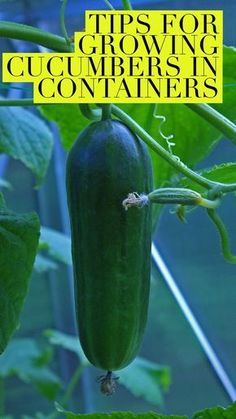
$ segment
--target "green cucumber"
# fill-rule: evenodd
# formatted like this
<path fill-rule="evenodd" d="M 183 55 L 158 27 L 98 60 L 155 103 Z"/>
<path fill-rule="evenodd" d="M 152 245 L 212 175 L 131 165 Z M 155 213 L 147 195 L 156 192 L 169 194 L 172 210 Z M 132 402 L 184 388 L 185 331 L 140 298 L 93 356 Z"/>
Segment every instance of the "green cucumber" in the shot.
<path fill-rule="evenodd" d="M 93 123 L 83 130 L 68 155 L 66 175 L 68 203 L 71 225 L 73 262 L 77 319 L 81 345 L 89 361 L 95 366 L 108 371 L 118 370 L 126 366 L 134 359 L 140 346 L 146 322 L 149 296 L 151 241 L 151 209 L 149 205 L 140 209 L 134 208 L 126 212 L 122 204 L 129 192 L 148 193 L 152 190 L 152 171 L 150 159 L 146 146 L 122 122 L 109 119 Z"/>

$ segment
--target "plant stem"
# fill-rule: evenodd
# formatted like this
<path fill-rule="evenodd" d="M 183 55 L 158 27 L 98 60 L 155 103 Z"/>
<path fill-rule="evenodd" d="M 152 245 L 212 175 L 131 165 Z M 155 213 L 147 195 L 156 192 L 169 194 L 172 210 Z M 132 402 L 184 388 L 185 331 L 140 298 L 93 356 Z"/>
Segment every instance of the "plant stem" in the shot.
<path fill-rule="evenodd" d="M 173 167 L 197 183 L 206 188 L 209 189 L 215 186 L 215 182 L 209 180 L 204 178 L 190 169 L 172 155 L 167 151 L 159 144 L 140 126 L 128 115 L 118 107 L 112 104 L 112 113 L 119 118 L 134 132 L 152 149 L 156 152 Z"/>
<path fill-rule="evenodd" d="M 0 21 L 0 38 L 2 37 L 6 38 L 22 40 L 38 44 L 47 48 L 53 50 L 60 52 L 70 52 L 71 48 L 67 44 L 64 38 L 39 29 L 34 27 L 13 22 Z"/>
<path fill-rule="evenodd" d="M 100 120 L 101 118 L 101 113 L 100 109 L 91 109 L 89 105 L 90 104 L 84 103 L 83 104 L 79 104 L 80 110 L 84 117 L 85 116 L 87 119 L 92 120 Z"/>
<path fill-rule="evenodd" d="M 67 3 L 67 0 L 62 0 L 62 5 L 60 11 L 60 20 L 61 30 L 67 45 L 68 45 L 69 48 L 71 48 L 71 41 L 68 35 L 65 23 L 65 11 Z"/>
<path fill-rule="evenodd" d="M 202 117 L 209 123 L 210 123 L 220 131 L 227 137 L 236 142 L 236 125 L 231 121 L 223 115 L 210 106 L 206 104 L 198 104 L 190 103 L 192 104 L 187 104 L 187 106 Z"/>
<path fill-rule="evenodd" d="M 230 192 L 236 190 L 236 183 L 226 184 L 215 182 L 205 178 L 199 174 L 195 172 L 189 168 L 183 163 L 178 159 L 166 150 L 157 142 L 139 125 L 128 115 L 118 107 L 114 105 L 111 105 L 112 111 L 113 114 L 120 119 L 134 132 L 152 149 L 178 171 L 182 173 L 186 176 L 191 179 L 198 184 L 208 189 L 218 187 L 220 192 Z"/>
<path fill-rule="evenodd" d="M 103 104 L 101 105 L 102 107 L 102 120 L 112 119 L 111 118 L 111 105 L 109 104 Z"/>
<path fill-rule="evenodd" d="M 219 199 L 211 200 L 207 199 L 202 197 L 201 200 L 201 201 L 199 205 L 200 205 L 206 208 L 211 209 L 215 209 L 220 206 L 220 201 Z"/>
<path fill-rule="evenodd" d="M 132 6 L 129 0 L 122 0 L 123 8 L 126 10 L 132 10 Z"/>
<path fill-rule="evenodd" d="M 59 403 L 62 407 L 65 407 L 66 404 L 70 398 L 79 379 L 83 370 L 85 367 L 82 365 L 80 365 L 75 371 L 71 378 L 70 382 L 69 382 L 65 392 Z M 59 412 L 54 412 L 49 415 L 50 419 L 55 419 L 59 414 Z"/>
<path fill-rule="evenodd" d="M 60 402 L 60 403 L 62 406 L 66 404 L 70 398 L 79 379 L 85 367 L 82 365 L 80 365 L 75 371 L 71 378 L 71 379 L 63 396 Z"/>

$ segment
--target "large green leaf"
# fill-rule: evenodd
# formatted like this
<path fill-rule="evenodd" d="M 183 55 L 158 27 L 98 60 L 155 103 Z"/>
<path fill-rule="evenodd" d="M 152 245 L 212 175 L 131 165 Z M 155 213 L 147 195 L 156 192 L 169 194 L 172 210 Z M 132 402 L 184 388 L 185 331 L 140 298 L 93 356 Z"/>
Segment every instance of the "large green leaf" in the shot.
<path fill-rule="evenodd" d="M 211 105 L 215 108 L 221 113 L 223 114 L 233 121 L 236 121 L 236 99 L 235 101 L 236 93 L 236 48 L 232 47 L 228 47 L 224 46 L 223 53 L 223 73 L 224 77 L 223 82 L 224 80 L 223 97 L 223 103 L 219 104 Z"/>
<path fill-rule="evenodd" d="M 132 393 L 137 397 L 142 397 L 147 401 L 155 405 L 162 405 L 163 403 L 162 391 L 167 390 L 170 384 L 170 372 L 168 367 L 164 367 L 139 357 L 137 357 L 129 366 L 120 371 L 117 371 L 117 375 L 119 376 L 119 383 L 121 383 Z"/>
<path fill-rule="evenodd" d="M 67 412 L 62 409 L 58 404 L 56 409 L 63 414 L 68 419 L 121 419 L 187 419 L 187 416 L 165 415 L 160 414 L 152 412 L 143 413 L 121 412 L 116 412 L 108 414 L 103 413 L 85 414 L 75 414 L 71 412 Z M 236 402 L 234 404 L 225 409 L 221 407 L 217 407 L 204 410 L 193 415 L 192 419 L 235 419 L 236 415 Z"/>
<path fill-rule="evenodd" d="M 29 168 L 33 172 L 37 179 L 37 183 L 41 182 L 46 173 L 51 156 L 53 142 L 51 133 L 44 122 L 38 117 L 32 113 L 20 107 L 0 107 L 0 153 L 4 153 L 14 158 L 19 160 Z"/>
<path fill-rule="evenodd" d="M 57 264 L 52 260 L 46 257 L 41 255 L 42 254 L 37 254 L 34 265 L 34 269 L 37 273 L 41 274 L 46 272 L 50 270 L 54 270 L 57 269 Z"/>
<path fill-rule="evenodd" d="M 0 376 L 4 378 L 15 375 L 25 382 L 34 384 L 41 393 L 50 400 L 54 399 L 60 386 L 60 380 L 45 364 L 47 363 L 37 362 L 43 358 L 42 349 L 41 351 L 33 339 L 25 338 L 21 339 L 15 339 L 10 342 L 6 351 L 0 358 Z"/>
<path fill-rule="evenodd" d="M 236 403 L 234 403 L 226 409 L 222 407 L 215 407 L 203 410 L 194 414 L 192 419 L 235 419 L 236 417 Z"/>
<path fill-rule="evenodd" d="M 39 221 L 37 215 L 33 213 L 19 215 L 9 211 L 5 207 L 1 207 L 0 212 L 0 270 L 1 274 L 0 279 L 0 293 L 1 297 L 0 302 L 0 354 L 4 351 L 12 334 L 19 324 L 19 318 L 28 289 L 30 277 L 32 271 L 33 265 L 37 250 L 39 235 Z"/>
<path fill-rule="evenodd" d="M 170 373 L 168 368 L 149 361 L 145 359 L 137 357 L 129 366 L 117 372 L 119 378 L 119 382 L 122 384 L 131 392 L 136 396 L 142 397 L 146 400 L 156 405 L 162 404 L 162 391 L 167 390 L 170 384 Z M 78 338 L 74 336 L 71 336 L 55 330 L 47 330 L 45 333 L 52 345 L 56 345 L 73 352 L 77 355 L 80 361 L 83 366 L 91 366 L 84 354 Z"/>
<path fill-rule="evenodd" d="M 41 230 L 41 238 L 40 236 L 41 241 L 47 245 L 47 249 L 48 255 L 49 256 L 55 260 L 66 264 L 72 265 L 71 248 L 71 242 L 70 237 L 58 231 L 51 229 L 47 227 L 42 227 Z"/>
<path fill-rule="evenodd" d="M 59 406 L 58 411 L 64 414 L 64 416 L 68 419 L 77 419 L 75 418 L 82 419 L 187 419 L 187 416 L 169 416 L 163 415 L 153 412 L 140 413 L 124 412 L 118 412 L 108 413 L 80 414 L 75 414 L 71 412 L 69 412 L 63 411 Z"/>
<path fill-rule="evenodd" d="M 47 336 L 49 340 L 49 342 L 53 345 L 59 346 L 65 349 L 73 352 L 77 355 L 80 360 L 81 364 L 85 366 L 89 366 L 91 365 L 85 356 L 79 341 L 78 337 L 69 335 L 58 331 L 56 330 L 49 330 L 45 331 L 45 336 Z"/>
<path fill-rule="evenodd" d="M 54 122 L 58 124 L 61 140 L 63 145 L 66 150 L 69 150 L 77 138 L 79 133 L 90 121 L 84 117 L 81 113 L 78 105 L 70 104 L 65 104 L 61 105 L 42 105 L 40 108 L 43 115 L 49 120 Z"/>
<path fill-rule="evenodd" d="M 224 163 L 226 164 L 216 165 L 210 168 L 200 171 L 199 173 L 206 178 L 213 180 L 217 182 L 228 183 L 236 183 L 236 163 Z M 199 192 L 204 192 L 205 190 L 203 187 L 191 180 L 187 178 L 182 178 L 178 186 L 185 187 L 189 187 L 187 188 L 193 189 Z"/>

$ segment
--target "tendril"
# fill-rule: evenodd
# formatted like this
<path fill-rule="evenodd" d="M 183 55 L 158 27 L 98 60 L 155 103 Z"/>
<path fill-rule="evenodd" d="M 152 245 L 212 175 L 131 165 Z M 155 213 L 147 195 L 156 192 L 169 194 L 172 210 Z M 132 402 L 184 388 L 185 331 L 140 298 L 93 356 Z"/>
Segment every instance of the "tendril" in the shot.
<path fill-rule="evenodd" d="M 162 132 L 162 127 L 166 122 L 166 118 L 164 115 L 160 115 L 157 113 L 157 105 L 158 107 L 157 103 L 154 108 L 153 115 L 153 117 L 160 120 L 159 128 L 158 131 L 161 137 L 166 141 L 169 153 L 173 155 L 173 152 L 172 147 L 176 146 L 174 145 L 176 144 L 172 141 L 171 141 L 174 137 L 173 133 L 167 136 Z M 178 156 L 173 156 L 176 157 Z"/>
<path fill-rule="evenodd" d="M 71 39 L 68 34 L 65 23 L 65 11 L 67 3 L 67 0 L 61 0 L 62 4 L 61 3 L 60 16 L 60 22 L 61 30 L 67 45 L 71 48 Z"/>
<path fill-rule="evenodd" d="M 225 226 L 223 222 L 215 210 L 211 209 L 208 209 L 207 211 L 210 218 L 216 227 L 220 237 L 221 249 L 224 257 L 227 262 L 231 263 L 236 264 L 236 255 L 233 255 L 230 248 L 230 245 L 228 233 Z"/>
<path fill-rule="evenodd" d="M 103 0 L 103 2 L 107 5 L 110 10 L 115 10 L 115 9 L 109 0 Z"/>

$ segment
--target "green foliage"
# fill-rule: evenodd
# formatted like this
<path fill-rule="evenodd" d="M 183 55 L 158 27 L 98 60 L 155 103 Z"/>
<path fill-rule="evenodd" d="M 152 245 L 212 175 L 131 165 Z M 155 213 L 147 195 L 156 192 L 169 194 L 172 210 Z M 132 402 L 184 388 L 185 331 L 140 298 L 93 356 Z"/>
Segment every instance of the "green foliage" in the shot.
<path fill-rule="evenodd" d="M 29 168 L 36 177 L 38 185 L 41 182 L 46 173 L 51 156 L 53 142 L 51 133 L 44 122 L 39 117 L 20 107 L 0 107 L 0 152 L 19 160 Z"/>
<path fill-rule="evenodd" d="M 19 318 L 28 289 L 30 278 L 37 249 L 39 236 L 39 221 L 37 215 L 33 213 L 19 215 L 6 209 L 2 200 L 2 206 L 0 209 L 0 269 L 1 273 L 0 286 L 0 292 L 1 296 L 0 305 L 0 322 L 1 326 L 0 333 L 0 352 L 2 353 L 6 347 L 11 336 L 19 324 Z"/>
<path fill-rule="evenodd" d="M 236 121 L 236 103 L 235 99 L 236 87 L 236 74 L 235 70 L 236 66 L 236 48 L 232 47 L 228 47 L 224 46 L 223 55 L 223 80 L 224 84 L 223 93 L 223 104 L 217 104 L 213 105 L 213 107 L 233 121 Z"/>
<path fill-rule="evenodd" d="M 95 413 L 97 414 L 76 415 L 72 413 L 68 412 L 65 412 L 65 417 L 68 419 L 76 419 L 74 418 L 85 419 L 187 419 L 187 417 L 185 416 L 172 416 L 160 415 L 156 413 L 153 412 L 141 413 L 140 414 L 128 412 L 117 412 L 109 414 Z"/>
<path fill-rule="evenodd" d="M 10 342 L 6 351 L 0 358 L 0 375 L 2 378 L 6 378 L 10 376 L 15 375 L 24 382 L 31 383 L 48 399 L 53 400 L 55 397 L 60 386 L 60 379 L 45 365 L 49 362 L 48 356 L 45 356 L 45 352 L 39 348 L 33 339 L 24 338 L 20 339 L 15 339 Z"/>
<path fill-rule="evenodd" d="M 85 356 L 81 347 L 78 337 L 73 336 L 65 334 L 61 332 L 54 330 L 47 330 L 44 335 L 48 337 L 50 343 L 53 345 L 59 346 L 67 350 L 74 352 L 78 357 L 82 365 L 86 366 L 90 366 L 91 365 Z"/>
<path fill-rule="evenodd" d="M 162 391 L 168 390 L 170 383 L 170 372 L 168 367 L 159 366 L 158 364 L 154 363 L 142 358 L 137 357 L 131 364 L 122 370 L 117 372 L 117 374 L 119 377 L 119 383 L 121 383 L 135 396 L 144 398 L 146 401 L 155 405 L 162 405 L 163 403 Z"/>
<path fill-rule="evenodd" d="M 47 249 L 48 255 L 56 261 L 71 265 L 72 265 L 71 250 L 71 244 L 70 237 L 64 234 L 54 230 L 46 227 L 42 227 L 41 230 L 41 234 L 40 239 L 41 243 L 46 243 L 46 247 Z"/>
<path fill-rule="evenodd" d="M 214 146 L 221 138 L 219 131 L 186 106 L 181 104 L 160 104 L 157 106 L 154 104 L 127 104 L 119 106 L 125 111 L 163 146 L 168 149 L 166 140 L 160 134 L 160 128 L 165 136 L 173 135 L 173 141 L 176 145 L 172 147 L 173 154 L 187 165 L 193 167 L 207 156 Z M 87 125 L 89 121 L 84 118 L 77 105 L 70 104 L 49 106 L 43 105 L 41 108 L 44 116 L 58 123 L 64 147 L 68 150 L 77 138 L 77 133 Z M 224 47 L 224 83 L 225 87 L 224 96 L 224 103 L 219 105 L 215 106 L 218 110 L 228 117 L 234 119 L 236 114 L 235 89 L 228 85 L 236 83 L 236 75 L 234 70 L 236 58 L 236 50 L 231 47 Z M 154 170 L 154 185 L 156 189 L 161 186 L 171 185 L 172 176 L 177 173 L 174 168 L 151 150 Z M 157 114 L 162 115 L 166 118 L 166 122 L 162 125 L 160 119 L 156 118 Z"/>
<path fill-rule="evenodd" d="M 205 169 L 199 172 L 201 175 L 207 178 L 218 182 L 227 183 L 232 183 L 236 182 L 236 163 L 225 163 L 223 164 L 214 166 L 209 169 Z M 179 184 L 179 185 L 193 189 L 199 192 L 204 192 L 204 188 L 197 184 L 193 181 L 187 178 L 182 178 Z"/>
<path fill-rule="evenodd" d="M 60 262 L 72 266 L 71 249 L 71 242 L 70 237 L 62 233 L 47 227 L 41 227 L 41 231 L 40 242 L 38 248 L 38 253 L 35 259 L 34 268 L 35 272 L 40 273 L 38 274 L 44 273 L 50 270 L 54 270 L 58 268 L 58 262 Z M 45 252 L 42 255 L 41 251 Z"/>
<path fill-rule="evenodd" d="M 1 271 L 0 290 L 1 299 L 0 306 L 0 352 L 4 350 L 10 337 L 19 323 L 19 317 L 27 291 L 38 242 L 39 230 L 39 223 L 35 214 L 18 215 L 5 209 L 3 197 L 0 194 L 0 267 Z M 184 105 L 157 105 L 142 104 L 140 105 L 121 105 L 122 108 L 167 149 L 168 145 L 162 134 L 157 113 L 165 117 L 166 121 L 162 128 L 166 135 L 173 134 L 175 144 L 172 148 L 173 157 L 181 160 L 191 168 L 206 157 L 221 137 L 220 132 Z M 46 125 L 35 115 L 21 108 L 0 108 L 0 151 L 22 162 L 33 172 L 37 179 L 37 183 L 41 182 L 46 172 L 52 151 L 52 137 Z M 50 351 L 42 351 L 32 339 L 18 339 L 11 341 L 6 351 L 0 358 L 0 376 L 4 378 L 15 375 L 25 382 L 32 383 L 49 399 L 54 399 L 60 384 L 59 380 L 47 366 L 51 355 Z M 151 403 L 158 404 L 162 402 L 161 389 L 166 390 L 171 382 L 168 369 L 138 357 L 131 365 L 119 372 L 120 382 L 137 396 L 141 396 Z M 34 267 L 38 273 L 57 268 L 55 261 L 71 265 L 70 238 L 49 228 L 42 228 L 40 251 L 44 250 L 48 254 L 37 254 Z M 79 133 L 89 122 L 80 112 L 78 105 L 43 105 L 41 109 L 43 116 L 58 124 L 64 147 L 68 151 Z M 224 104 L 212 105 L 220 112 L 232 120 L 236 120 L 235 86 L 236 78 L 236 52 L 234 48 L 224 47 Z M 67 418 L 118 419 L 186 419 L 186 416 L 167 416 L 152 412 L 138 414 L 127 412 L 118 412 L 110 414 L 101 414 L 78 415 L 68 412 L 63 412 L 61 408 L 57 409 Z M 154 169 L 155 187 L 176 185 L 179 179 L 174 168 L 151 150 Z M 47 331 L 50 344 L 59 346 L 76 353 L 83 367 L 90 365 L 84 355 L 77 338 L 57 331 Z M 236 182 L 236 163 L 230 163 L 201 171 L 202 176 L 220 182 Z M 192 419 L 236 419 L 236 403 L 228 408 L 216 407 L 196 413 Z M 180 184 L 202 192 L 205 190 L 194 182 L 183 178 Z M 8 188 L 11 186 L 4 180 L 0 178 L 0 188 Z M 33 418 L 42 419 L 48 417 L 40 413 L 36 413 Z M 1 4 L 8 0 L 0 0 Z M 23 418 L 30 419 L 29 415 Z"/>
<path fill-rule="evenodd" d="M 213 146 L 219 139 L 219 135 L 216 129 L 214 128 L 184 105 L 180 104 L 159 104 L 156 109 L 154 104 L 125 104 L 120 107 L 126 112 L 165 148 L 168 149 L 166 140 L 161 137 L 159 133 L 161 121 L 155 117 L 156 114 L 165 116 L 166 121 L 162 126 L 162 130 L 167 137 L 172 133 L 175 145 L 172 149 L 173 155 L 177 156 L 184 163 L 192 167 L 202 160 L 211 150 Z M 154 175 L 154 187 L 158 188 L 162 186 L 170 186 L 172 176 L 177 173 L 173 167 L 154 152 L 150 150 L 152 158 Z"/>
<path fill-rule="evenodd" d="M 63 410 L 60 406 L 57 406 L 58 411 L 62 413 L 68 419 L 121 419 L 187 419 L 187 416 L 180 416 L 172 415 L 168 416 L 152 412 L 142 413 L 120 412 L 116 412 L 108 414 L 103 413 L 85 414 L 75 414 L 71 412 L 67 412 Z M 225 409 L 221 407 L 216 407 L 208 409 L 198 412 L 193 415 L 192 419 L 235 419 L 236 415 L 236 402 L 234 404 Z"/>
<path fill-rule="evenodd" d="M 34 269 L 37 273 L 42 274 L 52 269 L 53 270 L 57 269 L 58 266 L 57 265 L 54 261 L 46 257 L 41 255 L 42 254 L 37 254 L 34 265 Z"/>
<path fill-rule="evenodd" d="M 82 419 L 187 419 L 187 417 L 185 416 L 167 416 L 152 412 L 143 413 L 121 412 L 116 412 L 109 414 L 102 413 L 88 414 L 76 414 L 69 412 L 63 412 L 62 410 L 58 410 L 62 412 L 67 419 L 77 419 L 75 418 Z"/>
<path fill-rule="evenodd" d="M 236 416 L 236 403 L 234 403 L 226 409 L 222 407 L 215 407 L 208 409 L 203 410 L 194 414 L 192 419 L 234 419 Z"/>
<path fill-rule="evenodd" d="M 161 391 L 168 389 L 170 384 L 170 373 L 169 368 L 162 366 L 139 357 L 137 357 L 129 366 L 117 372 L 117 376 L 119 377 L 119 383 L 123 384 L 134 396 L 138 396 L 143 398 L 154 405 L 161 405 L 163 401 Z M 75 353 L 78 357 L 82 366 L 87 367 L 91 365 L 85 356 L 82 349 L 78 338 L 73 336 L 68 335 L 55 330 L 49 330 L 44 333 L 49 338 L 49 342 L 53 345 L 60 346 Z"/>
<path fill-rule="evenodd" d="M 42 105 L 40 108 L 42 115 L 49 120 L 54 122 L 58 124 L 60 136 L 63 145 L 65 150 L 69 150 L 77 138 L 79 133 L 85 126 L 89 124 L 89 120 L 84 117 L 81 113 L 78 105 L 70 104 L 62 104 L 58 105 Z"/>

